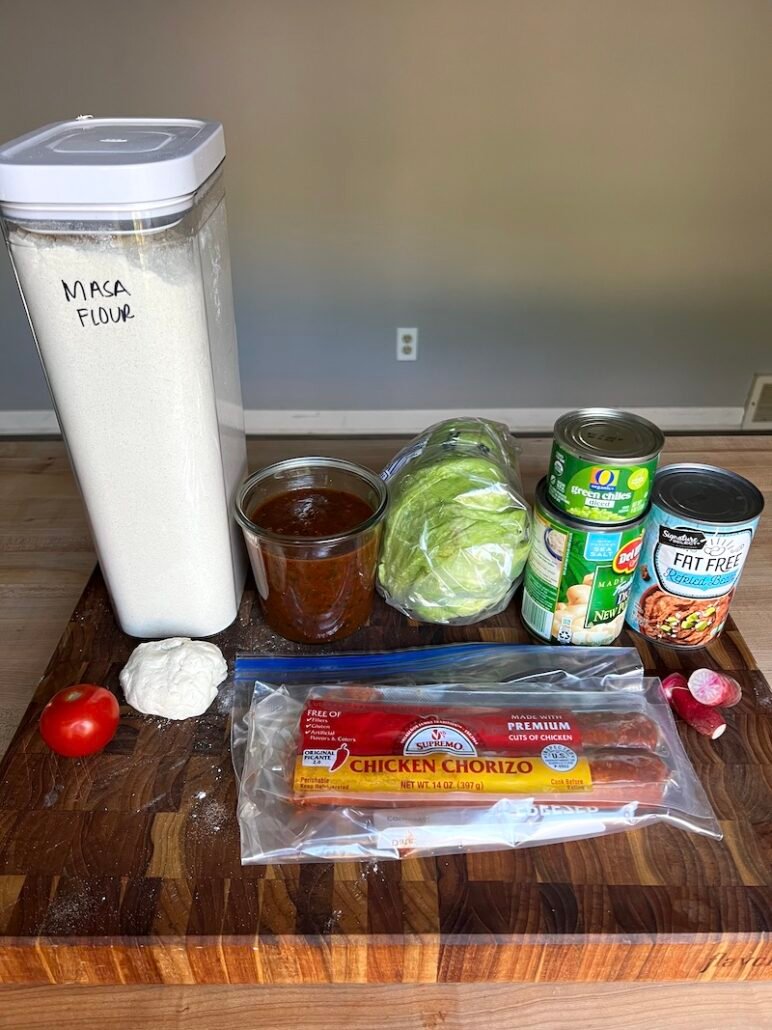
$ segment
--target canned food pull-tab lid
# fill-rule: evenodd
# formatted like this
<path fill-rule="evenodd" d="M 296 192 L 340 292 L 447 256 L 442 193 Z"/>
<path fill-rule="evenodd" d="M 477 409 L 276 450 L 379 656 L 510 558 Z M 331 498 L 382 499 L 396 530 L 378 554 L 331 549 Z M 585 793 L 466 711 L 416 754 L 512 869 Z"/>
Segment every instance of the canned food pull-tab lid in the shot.
<path fill-rule="evenodd" d="M 760 514 L 764 506 L 764 497 L 756 486 L 739 474 L 713 466 L 698 464 L 678 464 L 664 467 L 656 474 L 653 493 L 653 502 L 671 514 L 690 520 L 710 523 L 729 524 L 752 520 Z"/>
<path fill-rule="evenodd" d="M 579 458 L 610 462 L 644 462 L 655 458 L 664 445 L 664 435 L 654 423 L 636 414 L 605 408 L 589 408 L 568 412 L 560 417 L 555 424 L 554 430 L 556 442 Z"/>

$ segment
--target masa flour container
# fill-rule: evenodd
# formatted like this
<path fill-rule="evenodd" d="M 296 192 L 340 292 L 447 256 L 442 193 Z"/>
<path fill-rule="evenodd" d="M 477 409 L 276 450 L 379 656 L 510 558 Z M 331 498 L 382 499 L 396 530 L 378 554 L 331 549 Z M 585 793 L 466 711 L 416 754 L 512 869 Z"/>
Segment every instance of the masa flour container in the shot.
<path fill-rule="evenodd" d="M 644 517 L 615 525 L 589 524 L 572 518 L 557 510 L 547 498 L 546 479 L 542 479 L 536 488 L 532 543 L 525 571 L 521 619 L 531 632 L 545 640 L 561 644 L 605 646 L 613 642 L 622 630 L 634 573 L 641 551 Z"/>
<path fill-rule="evenodd" d="M 204 636 L 225 628 L 236 616 L 246 567 L 239 531 L 230 516 L 233 498 L 247 467 L 233 311 L 222 167 L 226 152 L 221 124 L 187 119 L 80 119 L 51 125 L 0 147 L 0 212 L 7 244 L 77 479 L 84 498 L 98 555 L 117 616 L 125 632 L 141 637 Z"/>
<path fill-rule="evenodd" d="M 764 497 L 753 484 L 738 474 L 708 465 L 682 464 L 663 467 L 656 476 L 641 558 L 633 585 L 626 621 L 635 630 L 657 643 L 680 648 L 702 647 L 719 635 L 723 628 L 764 504 Z"/>
<path fill-rule="evenodd" d="M 553 444 L 547 480 L 547 496 L 554 506 L 573 518 L 588 522 L 619 523 L 640 517 L 646 512 L 659 454 L 664 444 L 664 436 L 656 425 L 639 415 L 607 408 L 588 408 L 565 413 L 555 422 Z"/>

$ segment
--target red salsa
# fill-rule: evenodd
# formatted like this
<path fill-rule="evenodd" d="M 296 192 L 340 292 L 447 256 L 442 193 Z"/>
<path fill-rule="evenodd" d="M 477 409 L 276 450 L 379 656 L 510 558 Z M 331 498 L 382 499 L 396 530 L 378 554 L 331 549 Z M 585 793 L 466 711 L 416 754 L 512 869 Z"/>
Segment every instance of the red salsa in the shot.
<path fill-rule="evenodd" d="M 353 530 L 373 515 L 373 508 L 361 498 L 349 492 L 335 489 L 314 487 L 294 490 L 278 494 L 258 506 L 251 516 L 252 522 L 260 528 L 282 536 L 315 538 L 332 536 Z"/>
<path fill-rule="evenodd" d="M 279 541 L 260 536 L 248 546 L 253 549 L 252 562 L 266 620 L 270 626 L 288 639 L 317 644 L 346 637 L 366 622 L 371 612 L 381 524 L 369 527 L 361 534 L 356 532 L 374 513 L 374 507 L 351 492 L 323 487 L 310 487 L 280 493 L 257 506 L 250 514 L 250 520 L 257 528 L 287 539 Z M 340 539 L 330 540 L 340 534 L 347 534 Z"/>

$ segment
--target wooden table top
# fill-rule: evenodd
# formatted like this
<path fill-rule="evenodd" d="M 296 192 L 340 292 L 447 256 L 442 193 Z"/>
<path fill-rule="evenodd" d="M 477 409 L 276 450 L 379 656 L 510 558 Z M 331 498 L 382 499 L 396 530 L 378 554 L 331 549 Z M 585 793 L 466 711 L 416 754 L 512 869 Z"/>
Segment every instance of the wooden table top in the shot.
<path fill-rule="evenodd" d="M 104 753 L 73 762 L 48 753 L 35 729 L 41 708 L 55 690 L 78 680 L 102 682 L 119 693 L 118 674 L 135 643 L 117 630 L 99 574 L 91 579 L 0 767 L 0 983 L 255 983 L 671 980 L 761 980 L 772 976 L 772 732 L 770 688 L 735 623 L 705 653 L 681 655 L 642 648 L 644 663 L 652 673 L 704 663 L 732 671 L 743 684 L 743 702 L 728 713 L 729 730 L 712 743 L 681 726 L 683 740 L 725 831 L 721 843 L 662 826 L 606 838 L 515 851 L 393 862 L 254 867 L 240 866 L 233 777 L 228 747 L 229 694 L 227 688 L 204 717 L 177 724 L 138 715 L 124 705 L 120 731 Z M 525 641 L 515 607 L 477 627 L 446 629 L 413 625 L 379 602 L 370 625 L 339 648 L 355 650 L 468 640 Z M 262 624 L 251 587 L 233 627 L 215 638 L 230 659 L 238 651 L 296 651 L 276 640 Z"/>

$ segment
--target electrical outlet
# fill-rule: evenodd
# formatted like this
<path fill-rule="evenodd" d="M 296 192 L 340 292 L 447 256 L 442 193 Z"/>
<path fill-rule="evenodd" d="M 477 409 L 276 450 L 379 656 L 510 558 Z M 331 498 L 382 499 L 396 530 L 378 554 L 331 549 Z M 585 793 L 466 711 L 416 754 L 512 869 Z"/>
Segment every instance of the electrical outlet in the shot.
<path fill-rule="evenodd" d="M 742 428 L 747 429 L 753 429 L 768 430 L 772 429 L 772 374 L 766 374 L 756 373 L 750 395 L 746 405 Z"/>
<path fill-rule="evenodd" d="M 397 328 L 396 333 L 396 357 L 398 361 L 413 361 L 417 360 L 418 352 L 418 328 Z"/>

